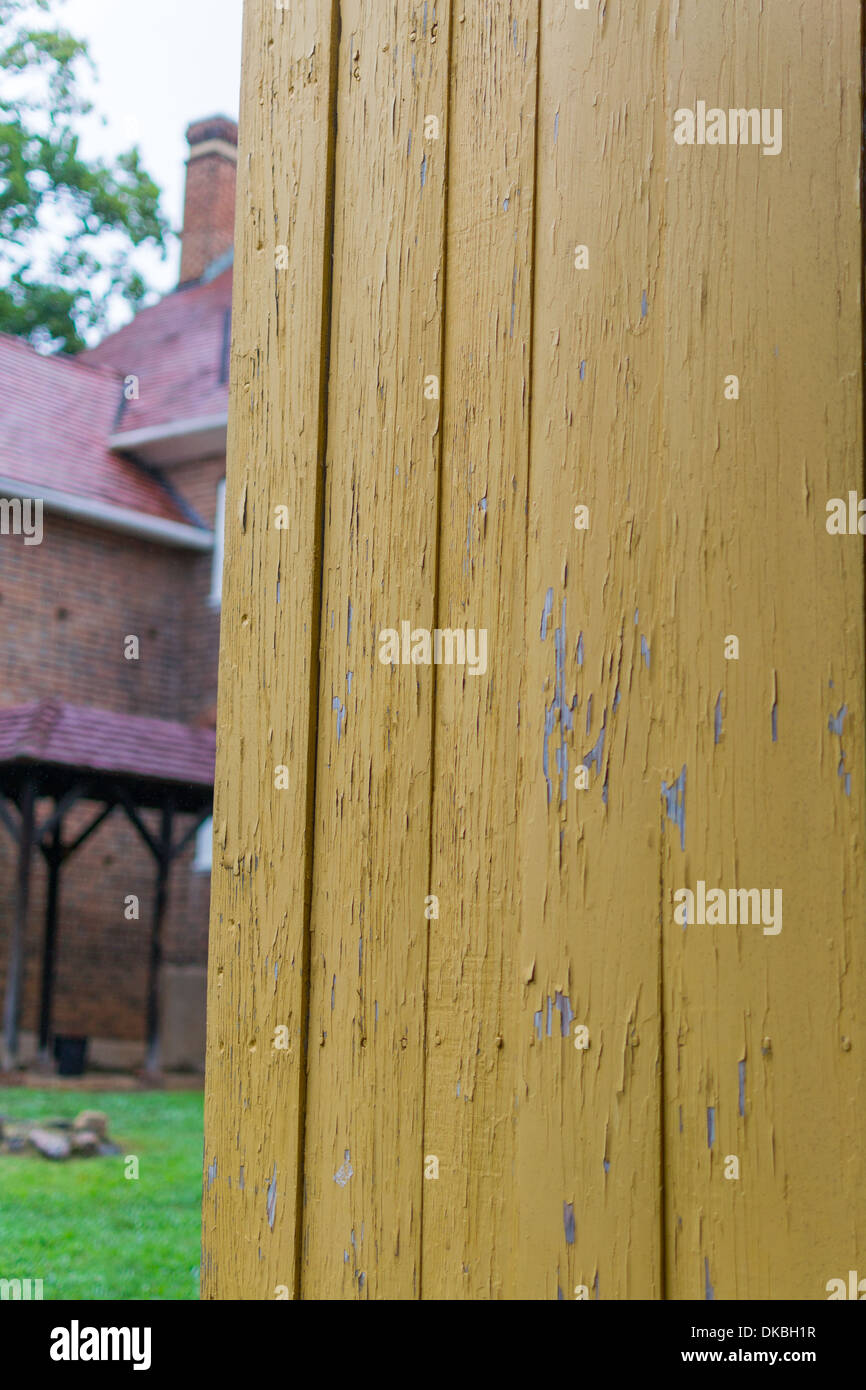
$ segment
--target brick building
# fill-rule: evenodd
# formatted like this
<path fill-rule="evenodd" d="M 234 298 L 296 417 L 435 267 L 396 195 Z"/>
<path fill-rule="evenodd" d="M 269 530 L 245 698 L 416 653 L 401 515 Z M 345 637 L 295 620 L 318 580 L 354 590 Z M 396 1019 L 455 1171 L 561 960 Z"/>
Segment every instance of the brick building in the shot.
<path fill-rule="evenodd" d="M 94 348 L 74 356 L 42 356 L 20 341 L 0 334 L 0 516 L 0 729 L 35 730 L 52 725 L 56 738 L 105 740 L 121 766 L 146 767 L 151 729 L 172 777 L 172 748 L 203 747 L 200 733 L 215 724 L 237 127 L 220 116 L 190 126 L 180 282 L 176 290 Z M 95 1064 L 136 1066 L 144 1060 L 151 910 L 155 889 L 155 861 L 129 818 L 113 811 L 64 866 L 58 911 L 52 1033 L 88 1036 Z M 206 820 L 171 869 L 159 972 L 162 1064 L 167 1067 L 202 1066 L 211 824 Z M 36 1049 L 45 929 L 46 871 L 42 853 L 32 858 L 19 1007 L 21 1060 L 29 1061 Z M 7 997 L 18 854 L 7 817 L 0 825 L 0 998 Z M 64 843 L 70 843 L 93 818 L 94 806 L 78 800 L 64 817 Z M 11 523 L 37 502 L 42 504 L 41 543 Z M 144 827 L 157 836 L 160 815 L 152 809 L 140 812 Z M 139 918 L 127 921 L 125 905 L 132 896 L 139 901 Z M 36 803 L 39 825 L 50 803 Z M 50 757 L 83 758 L 72 749 Z"/>

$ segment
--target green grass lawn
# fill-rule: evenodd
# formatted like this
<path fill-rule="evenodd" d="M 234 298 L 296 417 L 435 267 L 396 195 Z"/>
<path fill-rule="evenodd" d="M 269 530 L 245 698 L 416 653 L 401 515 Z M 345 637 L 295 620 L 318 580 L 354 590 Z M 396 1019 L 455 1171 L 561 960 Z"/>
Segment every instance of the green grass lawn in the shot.
<path fill-rule="evenodd" d="M 121 1157 L 75 1158 L 58 1163 L 35 1157 L 0 1155 L 0 1278 L 42 1278 L 44 1298 L 66 1300 L 197 1299 L 199 1295 L 203 1097 L 201 1092 L 92 1093 L 0 1088 L 0 1114 L 11 1120 L 54 1117 L 71 1118 L 85 1108 L 107 1113 L 109 1138 L 122 1149 Z M 139 1179 L 125 1178 L 125 1156 L 138 1156 Z"/>

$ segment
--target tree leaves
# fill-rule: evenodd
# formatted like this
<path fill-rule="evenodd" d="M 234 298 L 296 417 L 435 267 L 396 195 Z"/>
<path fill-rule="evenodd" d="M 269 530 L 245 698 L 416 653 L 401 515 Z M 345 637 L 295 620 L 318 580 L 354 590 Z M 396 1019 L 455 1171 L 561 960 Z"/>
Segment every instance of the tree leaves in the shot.
<path fill-rule="evenodd" d="M 107 329 L 110 307 L 120 299 L 136 309 L 148 294 L 140 269 L 131 264 L 130 252 L 148 244 L 165 254 L 169 227 L 159 208 L 160 190 L 143 168 L 138 148 L 124 152 L 111 163 L 101 159 L 87 160 L 80 152 L 76 124 L 93 109 L 79 87 L 85 70 L 95 71 L 86 45 L 61 28 L 36 27 L 33 20 L 52 10 L 52 0 L 0 0 L 0 327 L 0 331 L 22 336 L 40 347 L 59 346 L 71 353 L 85 346 L 85 333 Z"/>

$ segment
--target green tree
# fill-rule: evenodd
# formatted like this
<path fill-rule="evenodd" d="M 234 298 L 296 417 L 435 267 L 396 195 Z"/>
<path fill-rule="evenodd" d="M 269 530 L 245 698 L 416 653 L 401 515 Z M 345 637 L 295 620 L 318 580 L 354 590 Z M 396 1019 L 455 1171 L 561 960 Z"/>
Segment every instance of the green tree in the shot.
<path fill-rule="evenodd" d="M 159 209 L 160 190 L 142 167 L 137 147 L 119 156 L 113 163 L 82 158 L 75 127 L 93 108 L 80 91 L 83 71 L 95 70 L 86 45 L 47 18 L 42 28 L 38 11 L 51 11 L 51 0 L 0 0 L 0 331 L 23 337 L 38 346 L 60 347 L 71 353 L 83 347 L 88 330 L 105 330 L 111 304 L 123 299 L 135 310 L 149 291 L 130 258 L 131 251 L 148 243 L 165 254 L 169 228 Z"/>

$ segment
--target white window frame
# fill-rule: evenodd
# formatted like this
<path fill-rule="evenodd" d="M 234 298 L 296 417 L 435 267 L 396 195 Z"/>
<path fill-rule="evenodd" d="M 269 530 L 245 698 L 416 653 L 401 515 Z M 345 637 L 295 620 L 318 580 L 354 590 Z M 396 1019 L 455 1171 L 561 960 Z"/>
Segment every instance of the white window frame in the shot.
<path fill-rule="evenodd" d="M 216 500 L 216 506 L 214 526 L 214 542 L 212 560 L 211 588 L 209 601 L 212 607 L 221 608 L 224 552 L 225 512 L 225 478 L 217 483 Z"/>
<path fill-rule="evenodd" d="M 213 844 L 213 817 L 211 816 L 201 823 L 196 832 L 195 841 L 195 850 L 193 867 L 196 872 L 207 873 L 212 872 Z"/>

